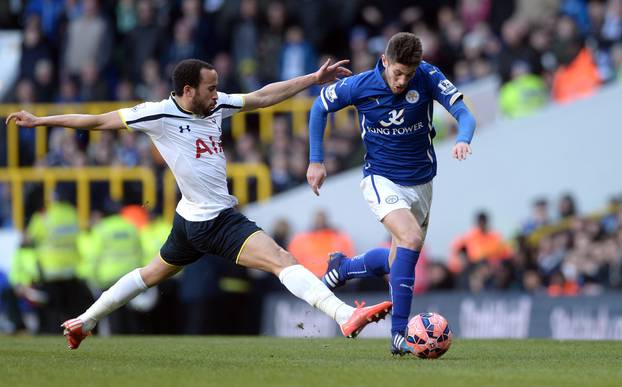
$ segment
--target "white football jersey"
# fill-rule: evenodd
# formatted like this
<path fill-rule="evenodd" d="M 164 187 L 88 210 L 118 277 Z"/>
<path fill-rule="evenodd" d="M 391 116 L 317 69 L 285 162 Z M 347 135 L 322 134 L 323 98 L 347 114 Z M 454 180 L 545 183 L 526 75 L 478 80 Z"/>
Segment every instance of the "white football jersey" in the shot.
<path fill-rule="evenodd" d="M 222 120 L 236 113 L 243 107 L 244 99 L 242 95 L 231 95 L 218 92 L 217 104 L 209 116 L 204 117 L 195 115 L 179 106 L 173 95 L 159 102 L 146 102 L 130 108 L 120 109 L 119 114 L 127 129 L 142 131 L 149 135 L 174 175 L 182 195 L 182 197 L 175 210 L 187 221 L 205 221 L 216 217 L 221 211 L 237 204 L 237 199 L 228 192 L 226 173 L 226 161 L 221 142 L 221 128 Z"/>

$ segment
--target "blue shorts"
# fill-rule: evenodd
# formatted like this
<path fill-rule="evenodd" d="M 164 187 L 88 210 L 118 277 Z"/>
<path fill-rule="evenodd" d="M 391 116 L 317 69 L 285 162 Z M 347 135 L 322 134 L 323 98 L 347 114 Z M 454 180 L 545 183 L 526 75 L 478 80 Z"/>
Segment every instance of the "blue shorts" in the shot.
<path fill-rule="evenodd" d="M 205 221 L 188 221 L 175 212 L 172 230 L 160 251 L 161 256 L 165 262 L 175 266 L 184 266 L 194 262 L 205 255 L 216 255 L 237 263 L 241 250 L 248 238 L 262 229 L 253 222 L 232 207 L 221 212 L 216 218 Z"/>

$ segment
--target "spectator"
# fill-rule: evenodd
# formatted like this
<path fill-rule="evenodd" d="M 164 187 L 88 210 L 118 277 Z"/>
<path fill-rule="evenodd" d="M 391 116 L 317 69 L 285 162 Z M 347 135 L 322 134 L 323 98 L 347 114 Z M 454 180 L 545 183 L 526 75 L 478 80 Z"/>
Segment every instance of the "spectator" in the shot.
<path fill-rule="evenodd" d="M 114 94 L 114 100 L 123 102 L 128 101 L 133 101 L 137 99 L 134 90 L 134 86 L 132 82 L 127 79 L 122 79 L 117 83 L 116 88 Z"/>
<path fill-rule="evenodd" d="M 255 137 L 248 133 L 246 133 L 238 139 L 235 145 L 236 151 L 236 161 L 244 163 L 260 163 L 262 159 L 259 151 L 257 145 Z"/>
<path fill-rule="evenodd" d="M 116 25 L 118 33 L 124 35 L 130 31 L 136 26 L 137 22 L 137 14 L 135 2 L 134 0 L 121 0 L 117 2 L 115 11 L 116 17 Z"/>
<path fill-rule="evenodd" d="M 58 322 L 78 313 L 92 302 L 90 292 L 83 282 L 76 277 L 76 271 L 81 259 L 77 247 L 78 222 L 76 209 L 62 197 L 53 202 L 42 212 L 35 214 L 30 221 L 27 228 L 27 235 L 34 243 L 41 273 L 41 289 L 46 295 L 47 301 L 41 310 L 40 321 L 40 332 L 47 333 L 58 333 Z"/>
<path fill-rule="evenodd" d="M 259 34 L 259 30 L 257 18 L 257 0 L 241 0 L 238 20 L 235 22 L 231 38 L 232 40 L 232 50 L 235 63 L 238 70 L 246 69 L 248 72 L 248 65 L 256 69 L 258 60 L 258 52 L 257 45 Z"/>
<path fill-rule="evenodd" d="M 219 75 L 219 90 L 220 90 L 226 93 L 232 93 L 237 91 L 241 88 L 233 68 L 231 56 L 225 52 L 221 52 L 215 55 L 213 63 L 215 69 Z M 225 125 L 224 121 L 222 125 Z"/>
<path fill-rule="evenodd" d="M 34 128 L 25 128 L 21 127 L 18 133 L 19 149 L 20 149 L 19 156 L 19 165 L 24 166 L 32 165 L 35 160 L 34 152 L 35 136 L 35 132 Z M 24 78 L 18 82 L 15 89 L 16 97 L 16 102 L 22 106 L 26 106 L 35 103 L 35 87 L 32 81 L 28 78 Z"/>
<path fill-rule="evenodd" d="M 158 62 L 154 59 L 147 59 L 142 65 L 142 74 L 141 81 L 136 86 L 135 91 L 139 99 L 147 101 L 158 101 L 168 97 L 168 86 L 160 76 L 160 67 Z"/>
<path fill-rule="evenodd" d="M 571 194 L 564 194 L 561 198 L 558 206 L 558 210 L 559 218 L 563 220 L 569 219 L 573 217 L 577 214 L 576 206 L 574 198 Z"/>
<path fill-rule="evenodd" d="M 288 249 L 302 265 L 306 267 L 319 278 L 326 272 L 328 256 L 331 252 L 339 251 L 350 257 L 354 255 L 354 249 L 351 240 L 347 234 L 339 231 L 329 223 L 327 214 L 322 209 L 315 213 L 313 225 L 310 231 L 296 234 L 290 243 Z"/>
<path fill-rule="evenodd" d="M 19 79 L 35 79 L 36 69 L 37 64 L 42 60 L 53 62 L 53 53 L 52 49 L 42 34 L 39 15 L 32 14 L 27 17 L 23 34 L 23 40 L 19 68 Z"/>
<path fill-rule="evenodd" d="M 175 64 L 183 59 L 194 58 L 199 56 L 200 49 L 197 43 L 193 40 L 191 28 L 185 20 L 180 20 L 175 25 L 173 39 L 167 49 L 164 59 L 164 69 L 166 74 L 171 74 Z M 144 76 L 144 70 L 143 72 L 143 78 Z"/>
<path fill-rule="evenodd" d="M 87 268 L 85 272 L 90 284 L 100 292 L 107 289 L 119 279 L 127 271 L 143 264 L 143 254 L 138 230 L 134 224 L 117 213 L 120 206 L 108 204 L 105 217 L 92 228 L 89 238 L 88 255 L 89 261 L 85 264 Z M 119 313 L 114 314 L 109 317 L 112 333 L 141 333 L 139 318 L 136 311 L 132 309 L 131 304 L 120 309 Z"/>
<path fill-rule="evenodd" d="M 271 1 L 268 5 L 266 12 L 267 25 L 261 30 L 258 51 L 259 75 L 262 83 L 266 84 L 279 80 L 279 63 L 278 59 L 283 43 L 287 18 L 286 10 L 284 4 L 280 1 Z"/>
<path fill-rule="evenodd" d="M 490 229 L 488 219 L 488 214 L 485 212 L 479 212 L 476 216 L 475 226 L 465 234 L 457 238 L 452 244 L 453 256 L 456 256 L 460 249 L 465 248 L 470 263 L 474 264 L 480 262 L 498 263 L 509 258 L 511 254 L 511 249 L 503 240 L 499 233 Z"/>
<path fill-rule="evenodd" d="M 274 223 L 273 228 L 272 235 L 275 241 L 278 245 L 283 247 L 288 246 L 290 241 L 291 235 L 291 227 L 287 219 L 281 218 Z"/>
<path fill-rule="evenodd" d="M 59 93 L 55 100 L 56 103 L 62 104 L 66 104 L 82 102 L 77 82 L 75 77 L 66 75 L 61 77 L 59 89 Z"/>
<path fill-rule="evenodd" d="M 548 99 L 548 94 L 544 83 L 541 78 L 529 72 L 528 64 L 522 61 L 516 61 L 512 66 L 512 79 L 501 87 L 500 94 L 500 103 L 501 109 L 506 116 L 510 118 L 517 118 L 527 116 L 538 110 L 544 106 Z"/>
<path fill-rule="evenodd" d="M 70 75 L 79 75 L 83 67 L 94 61 L 96 67 L 100 72 L 109 62 L 111 40 L 107 32 L 109 29 L 105 20 L 100 14 L 97 0 L 83 0 L 83 13 L 79 16 L 69 22 L 67 29 L 67 37 L 63 63 L 63 71 Z"/>
<path fill-rule="evenodd" d="M 289 188 L 294 185 L 289 173 L 288 166 L 288 162 L 287 155 L 284 153 L 278 152 L 280 153 L 273 153 L 270 160 L 270 173 L 273 193 L 277 194 Z"/>
<path fill-rule="evenodd" d="M 315 53 L 310 43 L 305 39 L 304 32 L 300 26 L 292 26 L 287 29 L 285 39 L 285 43 L 282 48 L 280 56 L 280 66 L 279 75 L 281 80 L 288 79 L 308 73 L 315 67 L 316 61 Z"/>
<path fill-rule="evenodd" d="M 49 103 L 53 101 L 56 90 L 56 86 L 54 76 L 54 67 L 52 61 L 48 59 L 41 59 L 36 62 L 35 69 L 34 82 L 37 92 L 37 101 L 40 102 Z"/>
<path fill-rule="evenodd" d="M 201 6 L 201 0 L 182 0 L 181 7 L 181 15 L 180 20 L 184 20 L 184 22 L 190 30 L 192 42 L 198 47 L 197 58 L 202 59 L 212 58 L 215 52 L 222 48 L 218 40 L 213 36 L 212 27 L 210 21 L 209 16 L 205 14 Z"/>
<path fill-rule="evenodd" d="M 502 27 L 502 39 L 503 49 L 497 58 L 499 75 L 503 84 L 511 80 L 512 66 L 516 61 L 520 60 L 528 63 L 530 68 L 536 68 L 538 59 L 533 56 L 533 54 L 525 44 L 528 25 L 523 19 L 512 19 L 505 21 Z"/>
<path fill-rule="evenodd" d="M 28 18 L 35 15 L 41 20 L 42 31 L 44 35 L 50 42 L 54 42 L 57 38 L 60 31 L 61 21 L 65 9 L 65 5 L 63 1 L 53 0 L 30 0 L 26 7 L 25 12 Z"/>
<path fill-rule="evenodd" d="M 488 19 L 491 8 L 491 0 L 459 0 L 458 11 L 460 15 L 460 18 L 468 31 L 473 30 L 478 25 Z"/>
<path fill-rule="evenodd" d="M 603 38 L 608 42 L 619 42 L 622 38 L 622 0 L 608 0 L 607 7 L 601 33 Z"/>
<path fill-rule="evenodd" d="M 526 235 L 530 234 L 542 227 L 550 224 L 550 218 L 548 206 L 548 201 L 544 198 L 539 198 L 534 201 L 532 208 L 532 213 L 530 218 L 526 220 L 521 229 L 521 234 Z"/>
<path fill-rule="evenodd" d="M 135 83 L 141 81 L 143 64 L 149 59 L 160 58 L 161 53 L 159 48 L 164 38 L 164 33 L 162 29 L 156 22 L 153 2 L 150 0 L 138 0 L 136 3 L 136 10 L 137 18 L 136 25 L 124 36 L 124 52 L 126 56 L 123 61 L 124 71 L 125 75 Z"/>
<path fill-rule="evenodd" d="M 100 77 L 100 73 L 97 64 L 93 61 L 85 61 L 80 70 L 80 100 L 87 102 L 96 101 L 104 101 L 108 100 L 108 92 L 106 84 Z"/>

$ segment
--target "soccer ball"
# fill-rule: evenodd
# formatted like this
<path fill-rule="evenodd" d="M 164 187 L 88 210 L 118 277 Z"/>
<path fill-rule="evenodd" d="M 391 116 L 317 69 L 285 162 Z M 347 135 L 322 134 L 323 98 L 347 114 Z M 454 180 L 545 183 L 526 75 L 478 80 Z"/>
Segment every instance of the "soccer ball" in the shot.
<path fill-rule="evenodd" d="M 442 356 L 449 348 L 451 344 L 453 334 L 446 319 L 438 313 L 421 313 L 411 318 L 407 326 L 406 343 L 413 349 L 414 355 L 420 358 L 433 359 Z"/>

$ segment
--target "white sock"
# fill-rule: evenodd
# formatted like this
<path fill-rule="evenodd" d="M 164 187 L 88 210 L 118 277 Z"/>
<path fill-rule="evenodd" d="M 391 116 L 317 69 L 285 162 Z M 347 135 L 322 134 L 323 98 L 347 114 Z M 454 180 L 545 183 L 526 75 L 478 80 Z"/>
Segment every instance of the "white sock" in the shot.
<path fill-rule="evenodd" d="M 313 274 L 301 265 L 298 264 L 284 268 L 279 275 L 279 279 L 288 290 L 294 295 L 320 310 L 332 318 L 340 325 L 344 323 L 349 319 L 355 309 L 344 303 Z"/>
<path fill-rule="evenodd" d="M 97 299 L 83 314 L 77 317 L 83 322 L 83 331 L 91 331 L 98 321 L 120 307 L 124 305 L 130 300 L 148 288 L 143 281 L 138 268 L 123 276 Z"/>

